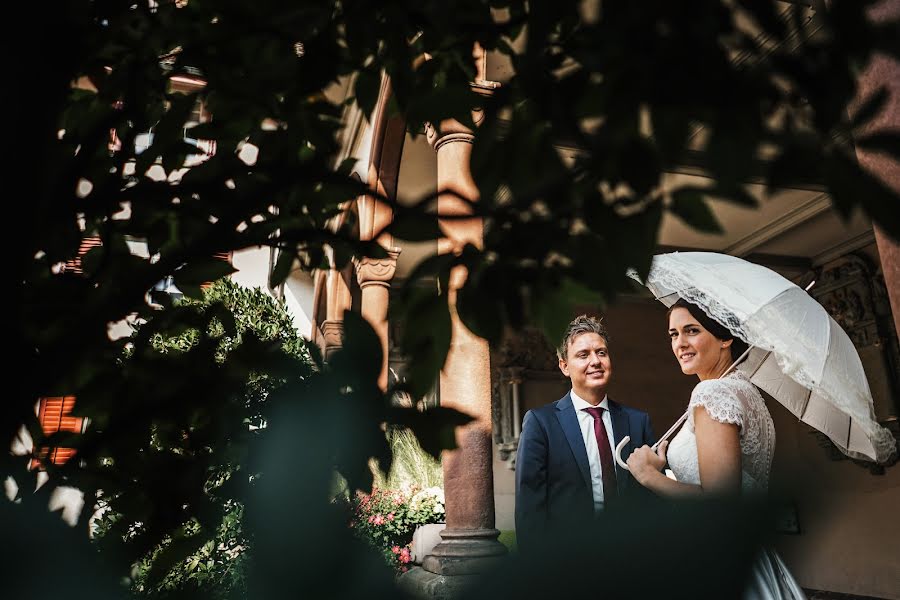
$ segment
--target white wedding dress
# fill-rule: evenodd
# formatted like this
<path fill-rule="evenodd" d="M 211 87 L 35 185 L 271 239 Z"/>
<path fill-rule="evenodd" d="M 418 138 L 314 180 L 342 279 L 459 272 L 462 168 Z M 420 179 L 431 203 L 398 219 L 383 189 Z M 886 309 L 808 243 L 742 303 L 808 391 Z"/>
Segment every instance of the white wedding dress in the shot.
<path fill-rule="evenodd" d="M 671 442 L 667 452 L 668 464 L 678 481 L 700 485 L 697 444 L 694 432 L 694 407 L 702 406 L 715 421 L 737 425 L 740 430 L 742 492 L 746 494 L 764 494 L 767 490 L 775 443 L 775 431 L 771 416 L 758 389 L 740 371 L 734 371 L 720 379 L 701 381 L 693 390 L 689 406 L 687 422 Z M 744 600 L 806 599 L 804 593 L 773 549 L 765 548 L 754 563 L 752 576 L 744 593 Z"/>

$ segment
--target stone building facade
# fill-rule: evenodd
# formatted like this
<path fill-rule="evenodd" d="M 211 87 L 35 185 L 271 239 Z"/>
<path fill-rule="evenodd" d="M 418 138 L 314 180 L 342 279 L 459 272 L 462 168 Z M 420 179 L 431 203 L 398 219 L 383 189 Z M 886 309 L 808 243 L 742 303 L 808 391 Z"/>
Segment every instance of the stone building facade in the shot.
<path fill-rule="evenodd" d="M 659 236 L 660 250 L 709 250 L 736 255 L 767 266 L 798 283 L 819 280 L 813 293 L 852 336 L 870 378 L 879 421 L 897 432 L 900 397 L 900 354 L 896 337 L 900 324 L 900 245 L 859 214 L 844 222 L 835 212 L 823 187 L 807 186 L 780 190 L 776 201 L 761 201 L 757 211 L 713 202 L 713 208 L 726 233 L 719 235 L 699 233 L 666 216 Z M 497 541 L 498 530 L 513 529 L 515 450 L 524 411 L 560 398 L 569 387 L 559 373 L 551 346 L 536 333 L 527 331 L 495 348 L 471 333 L 454 316 L 452 348 L 432 401 L 473 414 L 475 421 L 458 432 L 459 449 L 444 455 L 447 525 L 442 541 L 409 579 L 421 590 L 450 589 L 469 574 L 485 570 L 506 551 Z M 894 513 L 900 502 L 900 471 L 866 468 L 829 450 L 824 440 L 778 405 L 771 407 L 779 441 L 772 486 L 789 501 L 777 546 L 804 588 L 867 597 L 900 598 L 900 527 Z M 463 209 L 455 195 L 478 201 L 468 162 L 475 133 L 456 122 L 444 122 L 411 136 L 401 116 L 389 116 L 390 82 L 384 78 L 375 111 L 369 120 L 348 112 L 344 155 L 357 157 L 356 174 L 380 193 L 402 202 L 438 192 L 441 214 L 456 214 Z M 320 271 L 312 278 L 297 272 L 285 289 L 304 290 L 309 326 L 308 334 L 328 355 L 341 345 L 341 316 L 346 309 L 360 311 L 374 326 L 386 351 L 381 384 L 402 375 L 402 359 L 393 350 L 388 312 L 392 289 L 424 255 L 450 251 L 464 243 L 481 244 L 481 222 L 473 218 L 446 226 L 447 238 L 437 243 L 404 243 L 385 235 L 379 238 L 389 257 L 375 261 L 364 260 L 343 271 Z M 663 430 L 682 413 L 693 383 L 674 368 L 664 336 L 664 308 L 649 297 L 627 297 L 604 312 L 612 336 L 611 347 L 616 373 L 610 395 L 650 413 L 657 429 Z M 352 206 L 362 239 L 370 239 L 392 219 L 389 207 L 362 196 Z M 880 155 L 859 153 L 860 162 L 900 191 L 900 168 Z M 862 97 L 879 82 L 889 81 L 900 87 L 897 64 L 878 63 L 860 79 Z M 508 67 L 488 55 L 473 86 L 488 94 Z M 704 179 L 703 167 L 689 165 L 667 174 L 668 184 Z M 900 126 L 900 96 L 880 116 L 880 125 Z M 759 198 L 765 197 L 761 182 L 748 181 L 745 189 Z M 583 306 L 583 311 L 598 313 L 597 306 Z M 816 498 L 803 492 L 818 489 Z"/>

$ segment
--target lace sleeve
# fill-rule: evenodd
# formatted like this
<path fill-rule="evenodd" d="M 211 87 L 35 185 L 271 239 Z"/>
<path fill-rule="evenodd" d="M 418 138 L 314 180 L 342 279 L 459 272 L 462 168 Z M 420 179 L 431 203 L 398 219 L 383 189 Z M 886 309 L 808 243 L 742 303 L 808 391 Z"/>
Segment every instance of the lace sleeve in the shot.
<path fill-rule="evenodd" d="M 694 408 L 700 406 L 704 407 L 711 418 L 718 422 L 737 425 L 742 429 L 744 425 L 744 407 L 736 391 L 727 380 L 707 380 L 699 383 L 694 389 L 691 396 L 688 413 L 688 424 L 691 430 L 694 431 Z"/>

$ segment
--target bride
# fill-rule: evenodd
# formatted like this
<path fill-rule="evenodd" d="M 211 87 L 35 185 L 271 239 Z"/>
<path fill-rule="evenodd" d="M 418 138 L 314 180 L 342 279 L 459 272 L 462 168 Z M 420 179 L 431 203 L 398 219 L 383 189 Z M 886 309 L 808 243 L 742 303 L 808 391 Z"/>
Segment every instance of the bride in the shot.
<path fill-rule="evenodd" d="M 672 349 L 684 374 L 697 375 L 700 380 L 691 394 L 687 423 L 670 443 L 664 441 L 655 453 L 646 445 L 632 453 L 626 462 L 632 474 L 639 483 L 658 495 L 677 498 L 711 494 L 757 494 L 766 492 L 774 452 L 775 434 L 772 419 L 757 388 L 740 371 L 734 370 L 722 377 L 728 368 L 747 348 L 746 344 L 696 306 L 680 299 L 669 309 L 668 323 Z M 774 551 L 767 549 L 760 552 L 744 594 L 745 600 L 805 599 L 802 590 Z M 670 479 L 661 472 L 667 462 L 678 481 Z"/>

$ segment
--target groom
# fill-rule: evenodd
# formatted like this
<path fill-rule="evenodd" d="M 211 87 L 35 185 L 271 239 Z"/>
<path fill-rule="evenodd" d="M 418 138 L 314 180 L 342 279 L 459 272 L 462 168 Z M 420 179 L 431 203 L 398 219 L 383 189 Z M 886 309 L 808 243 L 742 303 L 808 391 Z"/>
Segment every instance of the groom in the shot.
<path fill-rule="evenodd" d="M 559 400 L 526 413 L 519 441 L 516 462 L 516 499 L 515 516 L 518 548 L 525 553 L 536 549 L 545 534 L 557 532 L 563 527 L 588 524 L 595 515 L 622 500 L 632 488 L 639 488 L 627 471 L 615 464 L 614 450 L 623 437 L 630 436 L 631 440 L 622 450 L 623 461 L 634 449 L 654 442 L 649 416 L 644 412 L 623 406 L 611 400 L 606 392 L 612 373 L 607 331 L 599 319 L 582 314 L 569 324 L 561 345 L 557 350 L 560 371 L 571 380 L 572 390 Z"/>

